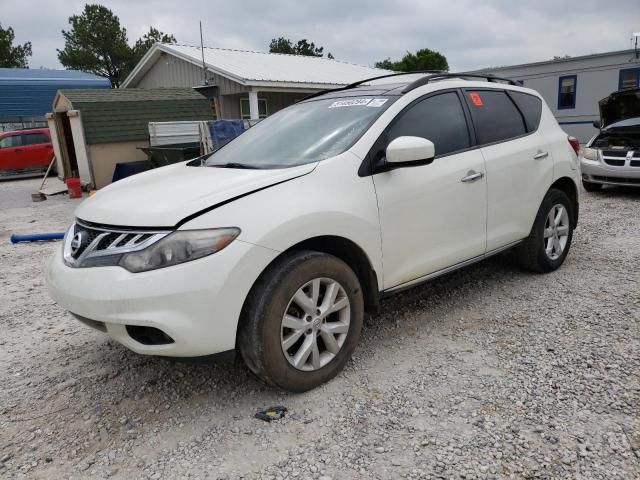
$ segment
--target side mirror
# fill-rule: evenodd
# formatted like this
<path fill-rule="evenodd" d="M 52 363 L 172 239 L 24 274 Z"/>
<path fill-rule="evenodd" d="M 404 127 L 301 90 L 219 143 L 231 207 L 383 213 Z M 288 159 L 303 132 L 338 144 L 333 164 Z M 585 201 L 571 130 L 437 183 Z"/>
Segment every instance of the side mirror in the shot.
<path fill-rule="evenodd" d="M 601 128 L 601 122 L 598 120 L 594 121 L 593 120 L 593 125 L 596 129 L 600 130 Z"/>
<path fill-rule="evenodd" d="M 435 147 L 432 141 L 420 137 L 408 136 L 403 136 L 395 139 L 387 145 L 386 154 L 386 160 L 389 168 L 398 168 L 404 166 L 412 166 L 428 164 L 433 161 L 435 154 Z"/>

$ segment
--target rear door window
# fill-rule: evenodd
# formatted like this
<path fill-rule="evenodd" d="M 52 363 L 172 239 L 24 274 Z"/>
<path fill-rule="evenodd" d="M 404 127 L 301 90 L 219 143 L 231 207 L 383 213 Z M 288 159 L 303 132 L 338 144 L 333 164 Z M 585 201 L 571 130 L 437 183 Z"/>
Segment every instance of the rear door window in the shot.
<path fill-rule="evenodd" d="M 46 134 L 39 132 L 35 133 L 23 134 L 23 145 L 30 145 L 48 143 L 50 142 L 49 138 Z"/>
<path fill-rule="evenodd" d="M 505 141 L 523 135 L 527 133 L 523 116 L 505 92 L 500 90 L 466 90 L 465 95 L 472 117 L 475 128 L 478 144 L 482 145 Z"/>
<path fill-rule="evenodd" d="M 463 108 L 457 93 L 449 92 L 425 98 L 402 112 L 390 128 L 387 134 L 387 144 L 399 136 L 415 136 L 427 139 L 434 143 L 436 156 L 442 156 L 466 149 L 471 145 L 468 128 Z"/>
<path fill-rule="evenodd" d="M 542 109 L 542 103 L 541 99 L 533 95 L 513 91 L 509 91 L 508 94 L 513 100 L 524 117 L 527 130 L 528 133 L 537 130 L 540 122 Z"/>

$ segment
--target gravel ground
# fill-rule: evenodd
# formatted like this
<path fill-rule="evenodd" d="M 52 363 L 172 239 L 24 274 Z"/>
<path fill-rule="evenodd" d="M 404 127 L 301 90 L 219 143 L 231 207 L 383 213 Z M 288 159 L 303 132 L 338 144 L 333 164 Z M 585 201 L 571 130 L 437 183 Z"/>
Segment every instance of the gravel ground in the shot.
<path fill-rule="evenodd" d="M 42 272 L 49 256 L 60 246 L 52 243 L 10 245 L 9 233 L 60 230 L 70 222 L 75 202 L 63 196 L 32 204 L 29 197 L 38 180 L 0 182 L 0 478 L 218 478 L 223 479 L 512 478 L 640 479 L 640 190 L 607 189 L 599 194 L 583 194 L 580 222 L 568 260 L 558 272 L 539 276 L 517 270 L 508 253 L 385 300 L 380 314 L 367 319 L 358 351 L 344 372 L 328 384 L 305 394 L 288 394 L 260 384 L 240 363 L 205 365 L 179 363 L 137 355 L 74 320 L 47 297 Z M 252 417 L 257 408 L 277 404 L 290 408 L 284 420 L 268 424 Z"/>

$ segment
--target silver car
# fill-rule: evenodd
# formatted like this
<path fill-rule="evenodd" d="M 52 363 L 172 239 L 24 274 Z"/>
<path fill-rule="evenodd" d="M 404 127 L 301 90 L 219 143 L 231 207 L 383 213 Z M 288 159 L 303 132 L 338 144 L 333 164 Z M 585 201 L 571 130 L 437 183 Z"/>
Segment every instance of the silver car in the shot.
<path fill-rule="evenodd" d="M 622 90 L 614 93 L 599 102 L 601 120 L 593 124 L 601 131 L 590 140 L 582 151 L 581 162 L 582 181 L 584 188 L 588 191 L 598 191 L 604 184 L 640 186 L 640 88 Z"/>

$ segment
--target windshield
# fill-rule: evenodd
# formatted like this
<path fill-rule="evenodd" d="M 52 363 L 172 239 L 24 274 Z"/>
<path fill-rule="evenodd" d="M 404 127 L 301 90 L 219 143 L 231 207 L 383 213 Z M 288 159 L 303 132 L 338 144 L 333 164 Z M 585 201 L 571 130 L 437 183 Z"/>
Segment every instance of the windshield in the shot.
<path fill-rule="evenodd" d="M 249 129 L 204 160 L 207 166 L 225 166 L 233 168 L 285 168 L 320 161 L 337 155 L 350 148 L 368 128 L 395 99 L 391 97 L 377 98 L 365 97 L 338 99 L 334 98 L 295 104 L 267 118 Z"/>

